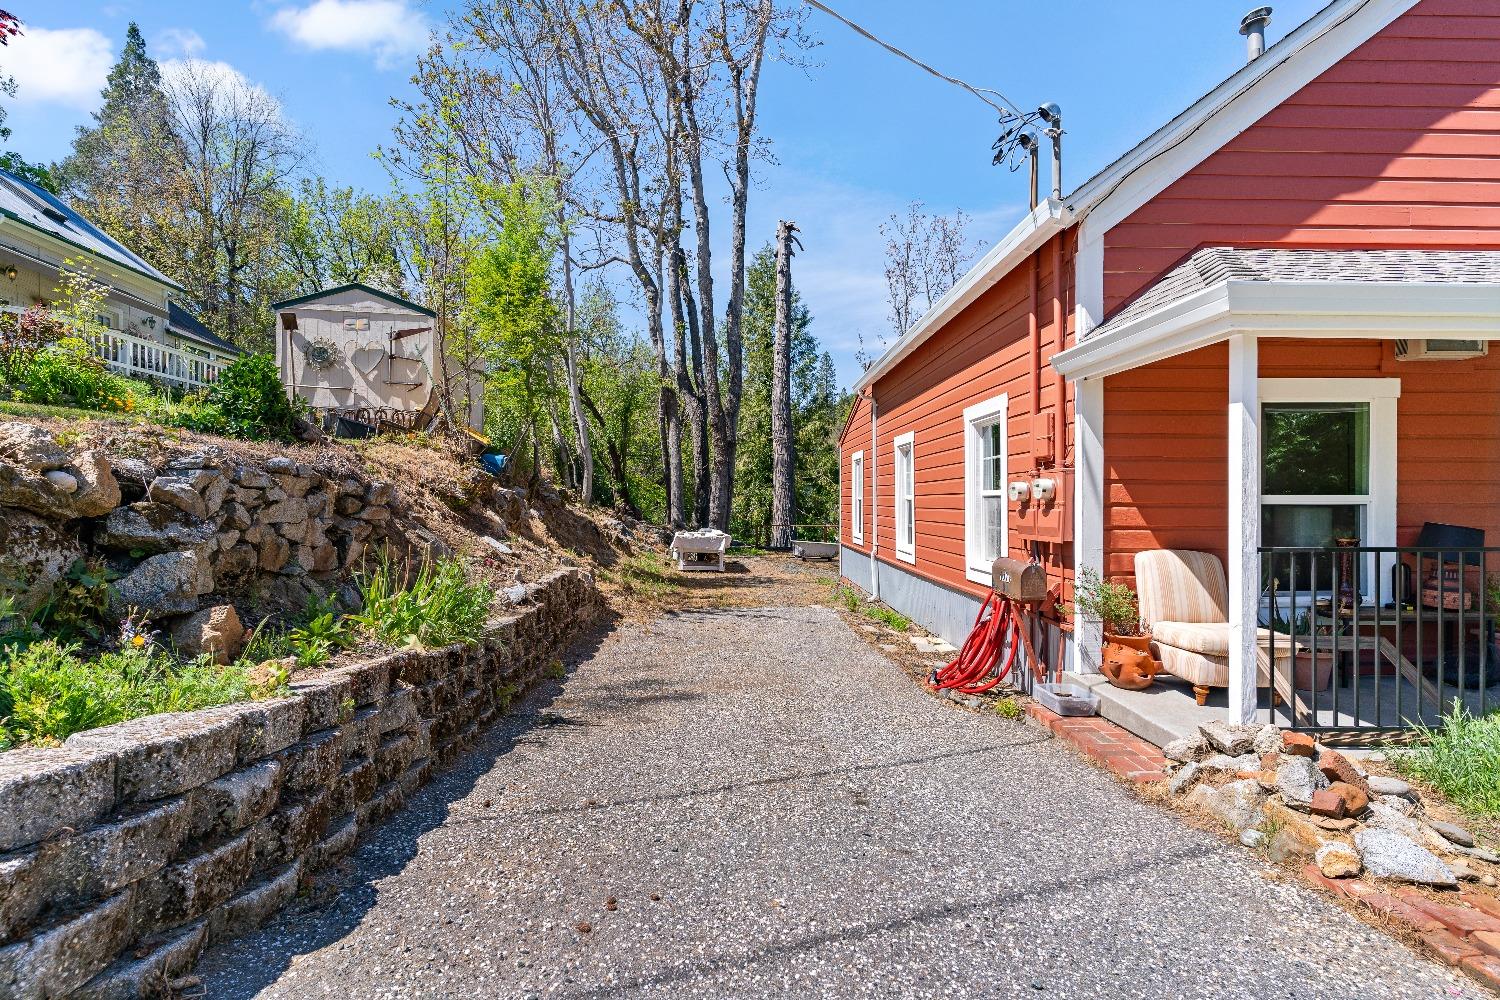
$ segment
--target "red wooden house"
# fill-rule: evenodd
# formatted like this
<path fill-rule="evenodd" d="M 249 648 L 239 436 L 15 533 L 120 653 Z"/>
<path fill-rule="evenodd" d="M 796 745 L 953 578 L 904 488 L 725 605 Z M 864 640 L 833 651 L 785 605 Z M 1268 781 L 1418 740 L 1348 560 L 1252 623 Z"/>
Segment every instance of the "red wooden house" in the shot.
<path fill-rule="evenodd" d="M 968 633 L 996 555 L 1036 556 L 1060 589 L 1085 567 L 1130 582 L 1138 552 L 1188 550 L 1214 554 L 1227 570 L 1228 674 L 1209 707 L 1245 720 L 1271 705 L 1265 676 L 1256 676 L 1258 630 L 1302 591 L 1316 623 L 1339 574 L 1365 611 L 1403 602 L 1396 562 L 1423 563 L 1406 552 L 1429 522 L 1473 528 L 1500 544 L 1500 356 L 1487 349 L 1500 335 L 1500 5 L 1489 0 L 1336 0 L 1070 195 L 1043 201 L 857 382 L 857 403 L 843 435 L 842 575 L 956 644 Z M 1086 681 L 1098 670 L 1098 627 L 1081 621 L 1074 636 L 1053 636 L 1068 669 Z M 1359 546 L 1345 561 L 1313 558 L 1342 538 Z M 1288 586 L 1293 559 L 1283 548 L 1307 548 L 1302 583 Z M 1356 642 L 1354 671 L 1382 673 Z M 1050 503 L 1035 498 L 1037 479 L 1057 490 Z M 1336 642 L 1351 629 L 1335 623 L 1324 631 Z M 1025 483 L 1032 497 L 1012 500 L 1011 485 Z"/>

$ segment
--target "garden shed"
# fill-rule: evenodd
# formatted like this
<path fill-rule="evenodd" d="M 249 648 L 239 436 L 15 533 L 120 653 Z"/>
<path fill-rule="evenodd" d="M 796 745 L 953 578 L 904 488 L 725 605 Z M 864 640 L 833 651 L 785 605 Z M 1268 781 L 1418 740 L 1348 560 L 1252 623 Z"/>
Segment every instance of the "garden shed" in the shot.
<path fill-rule="evenodd" d="M 384 422 L 420 429 L 419 422 L 436 414 L 445 403 L 454 422 L 477 430 L 483 422 L 482 376 L 440 348 L 439 324 L 433 311 L 401 297 L 360 283 L 349 283 L 272 305 L 277 317 L 275 338 L 277 367 L 290 396 L 303 399 L 316 413 L 374 426 Z"/>

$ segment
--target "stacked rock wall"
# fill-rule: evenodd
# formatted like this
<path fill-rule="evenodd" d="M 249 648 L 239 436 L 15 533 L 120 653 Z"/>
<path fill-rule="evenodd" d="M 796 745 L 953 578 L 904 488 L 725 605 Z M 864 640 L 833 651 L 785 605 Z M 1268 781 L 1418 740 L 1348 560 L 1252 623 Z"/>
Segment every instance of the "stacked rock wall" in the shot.
<path fill-rule="evenodd" d="M 521 611 L 492 625 L 481 644 L 394 653 L 294 683 L 291 697 L 181 714 L 150 717 L 74 735 L 59 748 L 19 750 L 0 755 L 0 996 L 22 1000 L 154 996 L 189 969 L 207 943 L 250 929 L 278 910 L 316 871 L 349 852 L 360 833 L 401 807 L 409 794 L 457 756 L 533 681 L 600 608 L 599 596 L 586 572 L 569 568 L 529 586 Z"/>
<path fill-rule="evenodd" d="M 18 422 L 0 423 L 0 581 L 19 589 L 23 611 L 37 607 L 77 559 L 100 561 L 118 573 L 112 610 L 118 616 L 133 608 L 155 619 L 194 612 L 207 596 L 300 610 L 309 595 L 331 590 L 371 553 L 387 547 L 399 556 L 446 554 L 444 544 L 407 515 L 392 484 L 331 465 L 321 469 L 282 455 L 251 461 L 212 447 L 157 461 L 87 450 L 70 454 L 47 429 Z"/>

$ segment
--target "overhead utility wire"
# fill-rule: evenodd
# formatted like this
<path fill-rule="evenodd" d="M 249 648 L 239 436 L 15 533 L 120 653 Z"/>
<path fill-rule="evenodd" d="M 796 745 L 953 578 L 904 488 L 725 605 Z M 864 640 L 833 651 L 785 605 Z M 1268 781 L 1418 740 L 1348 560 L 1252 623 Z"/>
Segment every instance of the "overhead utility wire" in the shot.
<path fill-rule="evenodd" d="M 967 91 L 1004 116 L 1023 117 L 1023 112 L 1003 94 L 990 88 L 977 88 L 962 80 L 949 76 L 882 39 L 863 27 L 818 0 L 804 0 L 804 2 L 841 22 L 851 29 L 895 55 L 940 79 Z M 985 94 L 992 94 L 1003 103 L 997 104 L 988 98 Z"/>

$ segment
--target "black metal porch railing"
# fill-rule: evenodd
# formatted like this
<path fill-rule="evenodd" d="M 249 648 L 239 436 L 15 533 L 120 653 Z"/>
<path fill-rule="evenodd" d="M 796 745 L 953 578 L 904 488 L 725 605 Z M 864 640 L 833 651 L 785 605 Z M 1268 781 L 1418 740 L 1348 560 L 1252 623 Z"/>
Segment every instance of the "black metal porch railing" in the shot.
<path fill-rule="evenodd" d="M 1269 655 L 1269 671 L 1263 665 L 1259 678 L 1261 715 L 1284 727 L 1334 733 L 1391 733 L 1421 725 L 1433 725 L 1458 702 L 1475 715 L 1500 707 L 1500 609 L 1490 595 L 1491 569 L 1500 574 L 1500 547 L 1380 547 L 1351 545 L 1332 547 L 1263 547 L 1260 551 L 1262 588 L 1258 608 L 1263 652 Z"/>

